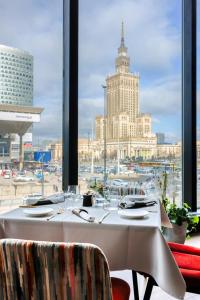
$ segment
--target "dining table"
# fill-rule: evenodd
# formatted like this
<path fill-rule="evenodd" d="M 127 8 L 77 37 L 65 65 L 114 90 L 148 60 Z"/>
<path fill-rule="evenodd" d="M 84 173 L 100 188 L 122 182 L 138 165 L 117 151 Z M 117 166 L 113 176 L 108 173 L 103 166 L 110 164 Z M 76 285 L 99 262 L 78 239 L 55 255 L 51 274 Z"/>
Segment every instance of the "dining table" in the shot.
<path fill-rule="evenodd" d="M 170 227 L 170 223 L 160 202 L 158 201 L 154 206 L 144 207 L 148 213 L 143 217 L 139 218 L 127 218 L 120 215 L 120 210 L 111 210 L 101 222 L 99 222 L 106 212 L 103 207 L 85 207 L 89 215 L 93 217 L 94 222 L 89 222 L 73 213 L 71 208 L 66 209 L 64 203 L 45 205 L 45 207 L 53 208 L 53 217 L 49 219 L 49 216 L 32 216 L 25 214 L 25 208 L 20 207 L 0 215 L 0 238 L 7 238 L 59 242 L 68 242 L 91 243 L 100 247 L 105 254 L 111 271 L 127 270 L 132 270 L 149 274 L 154 278 L 159 287 L 172 296 L 178 299 L 184 299 L 186 288 L 185 282 L 182 276 L 167 244 L 162 234 L 161 227 L 162 225 Z M 144 210 L 144 208 L 138 208 L 133 211 L 139 211 Z M 82 209 L 81 204 L 78 207 Z"/>

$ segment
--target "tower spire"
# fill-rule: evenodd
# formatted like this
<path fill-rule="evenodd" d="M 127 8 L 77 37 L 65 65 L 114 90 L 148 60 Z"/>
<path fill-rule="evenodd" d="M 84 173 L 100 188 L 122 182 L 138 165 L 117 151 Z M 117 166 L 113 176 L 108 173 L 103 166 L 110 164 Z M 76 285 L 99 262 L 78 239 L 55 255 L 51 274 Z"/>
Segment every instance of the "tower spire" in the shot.
<path fill-rule="evenodd" d="M 124 42 L 124 23 L 122 20 L 121 33 L 121 43 L 120 47 L 125 47 Z"/>
<path fill-rule="evenodd" d="M 120 47 L 118 49 L 118 55 L 115 61 L 116 69 L 117 73 L 118 72 L 128 73 L 129 72 L 129 68 L 130 62 L 129 58 L 127 54 L 127 47 L 125 46 L 124 39 L 124 23 L 122 20 L 121 27 L 121 40 Z"/>

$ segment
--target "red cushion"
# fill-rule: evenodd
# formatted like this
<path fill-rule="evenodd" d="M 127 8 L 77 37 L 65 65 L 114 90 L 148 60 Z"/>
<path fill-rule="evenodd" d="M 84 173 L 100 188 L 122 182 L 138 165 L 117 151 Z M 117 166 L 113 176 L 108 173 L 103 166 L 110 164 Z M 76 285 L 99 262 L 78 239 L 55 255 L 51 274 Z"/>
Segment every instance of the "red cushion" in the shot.
<path fill-rule="evenodd" d="M 173 242 L 168 242 L 168 244 L 171 250 L 174 251 L 186 253 L 195 254 L 200 256 L 200 248 L 195 247 L 182 244 L 172 243 Z"/>
<path fill-rule="evenodd" d="M 174 256 L 177 263 L 179 267 L 180 268 L 181 268 L 189 270 L 193 270 L 200 271 L 200 256 L 191 254 L 184 253 L 173 251 L 172 250 L 173 256 Z"/>
<path fill-rule="evenodd" d="M 200 249 L 194 247 L 172 243 L 169 243 L 170 248 L 180 270 L 186 282 L 187 290 L 192 292 L 200 292 Z"/>
<path fill-rule="evenodd" d="M 121 279 L 117 278 L 111 277 L 112 286 L 112 290 L 113 300 L 129 300 L 130 292 L 130 288 L 129 284 L 125 281 Z"/>

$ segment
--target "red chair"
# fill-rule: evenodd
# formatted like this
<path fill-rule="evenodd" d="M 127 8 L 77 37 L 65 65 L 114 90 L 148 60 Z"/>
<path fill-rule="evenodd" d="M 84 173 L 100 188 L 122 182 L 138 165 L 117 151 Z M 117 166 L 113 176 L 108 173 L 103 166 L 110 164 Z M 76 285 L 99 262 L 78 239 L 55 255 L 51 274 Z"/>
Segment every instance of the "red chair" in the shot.
<path fill-rule="evenodd" d="M 179 269 L 186 283 L 186 287 L 188 292 L 199 294 L 200 294 L 200 248 L 185 245 L 181 244 L 171 243 L 172 242 L 168 243 L 168 244 L 179 267 Z"/>
<path fill-rule="evenodd" d="M 186 283 L 186 288 L 187 292 L 196 293 L 196 294 L 200 294 L 200 248 L 169 242 L 168 244 L 170 248 L 178 266 L 181 273 Z M 149 300 L 151 296 L 152 290 L 154 285 L 157 285 L 155 281 L 151 276 L 148 281 L 147 286 L 143 300 Z M 145 276 L 149 276 L 147 275 L 145 274 Z"/>
<path fill-rule="evenodd" d="M 117 278 L 111 277 L 112 290 L 112 294 L 113 300 L 128 300 L 130 295 L 130 287 L 127 282 L 121 279 Z"/>

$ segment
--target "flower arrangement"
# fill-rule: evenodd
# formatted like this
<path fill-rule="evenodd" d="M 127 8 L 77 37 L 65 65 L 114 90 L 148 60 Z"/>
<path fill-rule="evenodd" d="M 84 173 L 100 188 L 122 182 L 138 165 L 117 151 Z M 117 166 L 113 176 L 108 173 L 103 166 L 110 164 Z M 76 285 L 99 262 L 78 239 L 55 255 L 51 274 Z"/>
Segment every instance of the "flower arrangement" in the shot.
<path fill-rule="evenodd" d="M 94 183 L 90 185 L 90 188 L 96 192 L 103 197 L 104 197 L 104 185 L 101 183 L 97 183 L 96 178 L 94 182 Z"/>

